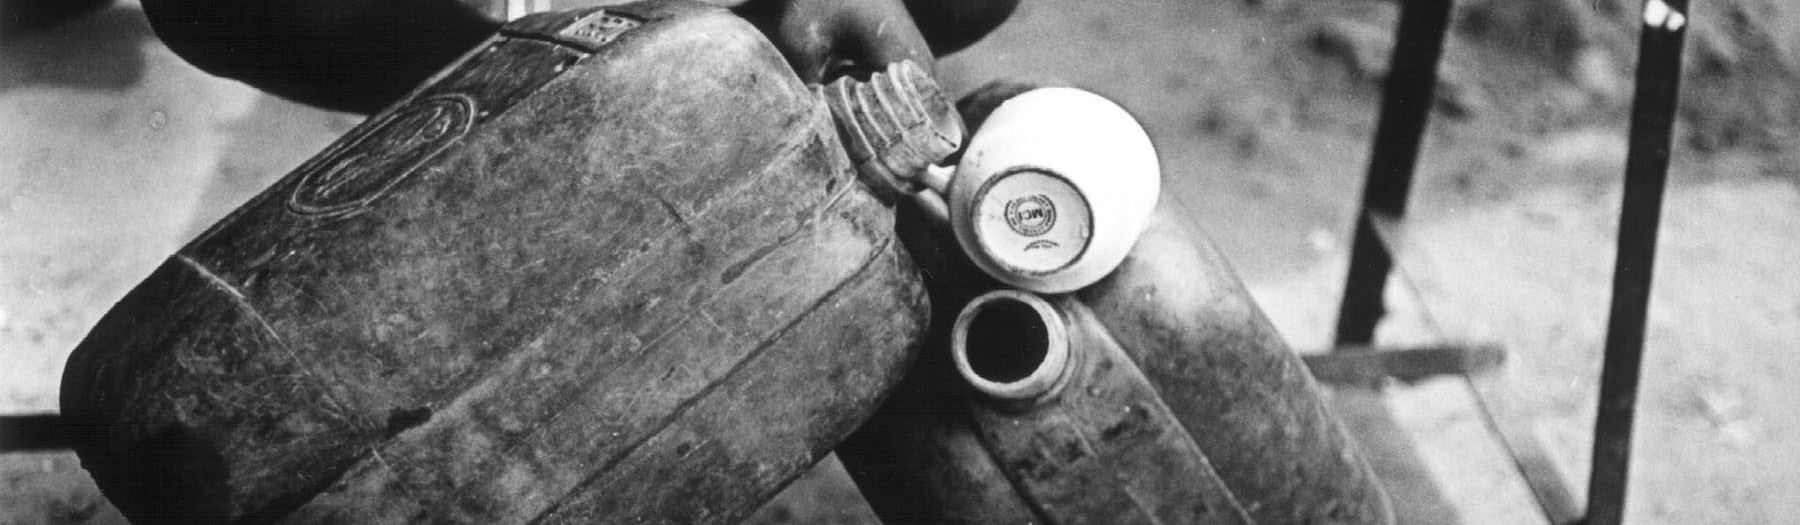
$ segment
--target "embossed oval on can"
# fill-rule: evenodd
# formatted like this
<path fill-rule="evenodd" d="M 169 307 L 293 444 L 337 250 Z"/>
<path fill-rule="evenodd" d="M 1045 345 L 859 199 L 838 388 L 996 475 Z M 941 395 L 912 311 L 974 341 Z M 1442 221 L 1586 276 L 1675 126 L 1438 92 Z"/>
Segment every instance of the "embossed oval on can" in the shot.
<path fill-rule="evenodd" d="M 305 216 L 333 216 L 354 213 L 378 199 L 472 129 L 476 109 L 474 100 L 460 93 L 434 96 L 408 105 L 365 133 L 335 148 L 335 152 L 322 163 L 308 170 L 290 195 L 288 206 L 292 212 Z"/>

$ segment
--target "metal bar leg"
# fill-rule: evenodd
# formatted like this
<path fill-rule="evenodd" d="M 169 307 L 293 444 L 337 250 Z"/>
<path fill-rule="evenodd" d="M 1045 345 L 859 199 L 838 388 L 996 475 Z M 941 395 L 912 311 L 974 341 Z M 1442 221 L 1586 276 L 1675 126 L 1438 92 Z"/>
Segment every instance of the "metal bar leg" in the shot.
<path fill-rule="evenodd" d="M 1449 0 L 1409 0 L 1401 2 L 1400 16 L 1372 152 L 1350 258 L 1350 265 L 1336 329 L 1336 346 L 1371 346 L 1376 325 L 1384 314 L 1383 292 L 1393 261 L 1374 230 L 1369 212 L 1381 212 L 1398 218 L 1403 213 L 1418 152 L 1433 99 L 1437 70 L 1453 1 Z M 1407 437 L 1376 392 L 1350 389 L 1334 394 L 1334 404 L 1378 470 L 1377 475 L 1390 488 L 1399 523 L 1453 524 L 1459 522 L 1454 510 L 1441 493 Z"/>
<path fill-rule="evenodd" d="M 1657 236 L 1669 160 L 1672 127 L 1678 101 L 1682 51 L 1688 12 L 1688 0 L 1648 0 L 1645 4 L 1638 61 L 1611 307 L 1601 379 L 1586 524 L 1613 525 L 1622 522 L 1626 495 L 1632 431 Z"/>
<path fill-rule="evenodd" d="M 1352 247 L 1350 266 L 1336 328 L 1337 346 L 1370 345 L 1376 325 L 1385 313 L 1383 291 L 1393 264 L 1391 256 L 1382 246 L 1369 216 L 1372 212 L 1399 218 L 1403 216 L 1411 185 L 1414 168 L 1433 102 L 1437 67 L 1440 59 L 1453 1 L 1449 0 L 1411 0 L 1402 3 L 1395 46 L 1384 88 L 1384 95 Z"/>

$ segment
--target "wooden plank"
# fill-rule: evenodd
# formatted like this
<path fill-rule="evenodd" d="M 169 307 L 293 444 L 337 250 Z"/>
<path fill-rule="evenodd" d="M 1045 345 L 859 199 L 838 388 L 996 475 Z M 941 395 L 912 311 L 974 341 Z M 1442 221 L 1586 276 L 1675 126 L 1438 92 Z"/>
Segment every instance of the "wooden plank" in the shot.
<path fill-rule="evenodd" d="M 1394 379 L 1409 383 L 1440 375 L 1460 375 L 1489 370 L 1502 365 L 1506 354 L 1505 349 L 1497 345 L 1445 345 L 1404 348 L 1376 348 L 1338 349 L 1330 353 L 1302 355 L 1303 359 L 1315 378 L 1321 382 L 1337 386 L 1378 387 L 1387 379 Z"/>

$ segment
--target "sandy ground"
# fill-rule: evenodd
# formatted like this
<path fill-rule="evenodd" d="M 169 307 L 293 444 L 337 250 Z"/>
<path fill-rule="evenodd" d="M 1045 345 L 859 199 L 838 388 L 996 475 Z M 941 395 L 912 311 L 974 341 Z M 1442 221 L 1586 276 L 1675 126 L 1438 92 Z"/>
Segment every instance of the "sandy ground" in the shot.
<path fill-rule="evenodd" d="M 1612 257 L 1637 11 L 1629 1 L 1462 1 L 1409 219 L 1403 228 L 1402 270 L 1389 295 L 1395 311 L 1379 335 L 1386 344 L 1456 341 L 1500 342 L 1512 352 L 1502 373 L 1573 489 L 1584 488 Z M 1347 256 L 1350 219 L 1359 189 L 1395 11 L 1386 2 L 1239 2 L 1027 0 L 1011 22 L 988 40 L 939 66 L 952 90 L 967 90 L 991 78 L 1056 76 L 1117 99 L 1141 118 L 1161 149 L 1169 193 L 1185 200 L 1236 265 L 1257 298 L 1296 348 L 1313 352 L 1327 345 Z M 1800 257 L 1800 174 L 1788 150 L 1799 113 L 1793 9 L 1775 1 L 1700 2 L 1689 55 L 1689 74 L 1657 269 L 1628 517 L 1631 523 L 1800 523 L 1799 399 L 1800 277 L 1785 264 Z M 195 71 L 153 41 L 136 11 L 126 6 L 48 33 L 0 42 L 0 413 L 53 410 L 62 359 L 102 312 L 176 246 L 355 124 L 355 117 L 310 110 Z M 1387 386 L 1386 400 L 1465 523 L 1531 523 L 1541 520 L 1459 379 Z M 67 454 L 0 455 L 0 523 L 119 523 Z M 761 523 L 866 523 L 874 520 L 834 463 L 826 462 L 758 515 Z"/>

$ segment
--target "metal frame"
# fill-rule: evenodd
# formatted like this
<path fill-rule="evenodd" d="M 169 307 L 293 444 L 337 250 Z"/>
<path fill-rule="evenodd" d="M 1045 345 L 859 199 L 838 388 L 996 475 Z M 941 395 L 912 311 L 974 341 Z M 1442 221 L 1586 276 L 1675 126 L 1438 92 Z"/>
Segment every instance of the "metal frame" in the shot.
<path fill-rule="evenodd" d="M 1439 364 L 1432 370 L 1454 370 L 1465 378 L 1490 429 L 1504 444 L 1547 520 L 1556 524 L 1614 525 L 1622 522 L 1627 491 L 1631 438 L 1659 219 L 1669 160 L 1672 126 L 1678 101 L 1681 59 L 1688 9 L 1687 0 L 1646 0 L 1639 52 L 1610 315 L 1603 362 L 1592 461 L 1585 514 L 1528 428 L 1529 421 L 1515 409 L 1500 378 L 1484 371 L 1494 360 L 1409 357 Z M 1337 327 L 1335 353 L 1308 361 L 1323 364 L 1346 353 L 1373 362 L 1392 362 L 1385 352 L 1371 351 L 1375 327 L 1386 312 L 1382 296 L 1390 274 L 1396 270 L 1391 230 L 1404 216 L 1421 140 L 1425 133 L 1452 4 L 1452 0 L 1404 0 L 1400 20 L 1357 223 Z M 1350 377 L 1367 382 L 1367 370 L 1389 371 L 1380 365 L 1339 364 L 1340 368 L 1365 371 Z M 1443 347 L 1423 351 L 1468 356 L 1471 349 Z"/>

